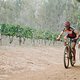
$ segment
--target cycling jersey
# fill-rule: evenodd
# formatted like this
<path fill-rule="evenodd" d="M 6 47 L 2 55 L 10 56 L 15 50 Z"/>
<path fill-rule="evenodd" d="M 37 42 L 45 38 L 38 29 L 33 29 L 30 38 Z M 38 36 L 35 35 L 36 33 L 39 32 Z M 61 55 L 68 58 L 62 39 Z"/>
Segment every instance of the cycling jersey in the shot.
<path fill-rule="evenodd" d="M 76 37 L 76 33 L 75 33 L 73 28 L 71 27 L 68 29 L 64 28 L 63 32 L 65 32 L 67 37 L 71 38 L 75 38 Z"/>

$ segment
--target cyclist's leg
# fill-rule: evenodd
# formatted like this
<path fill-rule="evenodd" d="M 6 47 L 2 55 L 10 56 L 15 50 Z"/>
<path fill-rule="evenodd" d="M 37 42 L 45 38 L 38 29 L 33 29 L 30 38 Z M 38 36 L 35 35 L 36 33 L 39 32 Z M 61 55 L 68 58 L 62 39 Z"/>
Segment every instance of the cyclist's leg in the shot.
<path fill-rule="evenodd" d="M 72 46 L 74 58 L 74 61 L 76 61 L 76 57 L 75 59 L 76 55 L 76 51 L 75 46 L 76 46 L 76 42 L 72 42 Z"/>

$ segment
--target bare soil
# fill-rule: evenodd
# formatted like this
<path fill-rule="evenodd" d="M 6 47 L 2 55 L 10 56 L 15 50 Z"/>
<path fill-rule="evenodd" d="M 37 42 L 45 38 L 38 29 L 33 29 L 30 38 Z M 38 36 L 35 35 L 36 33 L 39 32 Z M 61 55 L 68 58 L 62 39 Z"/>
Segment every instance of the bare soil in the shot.
<path fill-rule="evenodd" d="M 64 46 L 58 46 L 50 47 L 46 46 L 45 48 L 45 46 L 31 47 L 23 47 L 17 46 L 19 47 L 12 46 L 14 47 L 8 46 L 0 46 L 0 80 L 80 80 L 80 70 L 79 53 L 79 49 L 77 49 L 77 56 L 76 63 L 74 67 L 69 66 L 69 68 L 67 69 L 64 68 L 63 61 L 63 54 Z"/>

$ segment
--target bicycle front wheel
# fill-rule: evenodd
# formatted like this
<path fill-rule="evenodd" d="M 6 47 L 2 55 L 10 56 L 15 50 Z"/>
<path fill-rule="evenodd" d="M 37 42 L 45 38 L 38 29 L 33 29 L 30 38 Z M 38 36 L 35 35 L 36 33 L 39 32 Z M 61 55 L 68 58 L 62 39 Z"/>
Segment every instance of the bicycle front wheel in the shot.
<path fill-rule="evenodd" d="M 64 52 L 64 67 L 67 68 L 68 68 L 69 64 L 69 53 L 67 52 L 69 52 L 67 47 L 65 47 Z"/>

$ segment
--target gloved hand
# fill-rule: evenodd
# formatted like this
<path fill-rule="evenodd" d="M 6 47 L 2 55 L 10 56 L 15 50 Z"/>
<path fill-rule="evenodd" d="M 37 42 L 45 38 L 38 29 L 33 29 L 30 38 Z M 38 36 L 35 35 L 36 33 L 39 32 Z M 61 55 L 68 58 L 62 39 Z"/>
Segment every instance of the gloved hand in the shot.
<path fill-rule="evenodd" d="M 60 41 L 60 38 L 56 38 L 57 41 Z"/>

